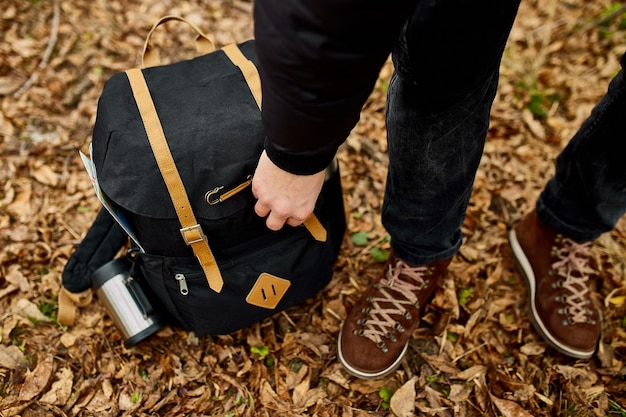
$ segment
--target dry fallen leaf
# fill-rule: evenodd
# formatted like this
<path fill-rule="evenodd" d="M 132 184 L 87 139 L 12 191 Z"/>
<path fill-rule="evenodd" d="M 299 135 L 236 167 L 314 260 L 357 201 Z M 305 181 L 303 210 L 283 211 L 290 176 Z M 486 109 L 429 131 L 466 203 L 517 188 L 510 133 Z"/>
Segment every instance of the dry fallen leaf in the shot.
<path fill-rule="evenodd" d="M 297 385 L 293 390 L 292 397 L 293 404 L 297 407 L 303 407 L 306 401 L 307 395 L 310 388 L 310 382 L 309 378 L 305 378 L 302 382 Z"/>
<path fill-rule="evenodd" d="M 6 280 L 10 283 L 17 287 L 22 292 L 28 293 L 30 289 L 30 284 L 27 278 L 24 274 L 20 265 L 16 264 L 10 266 L 6 275 Z"/>
<path fill-rule="evenodd" d="M 302 406 L 306 409 L 313 406 L 327 397 L 328 395 L 324 389 L 320 387 L 316 387 L 307 391 L 303 401 Z"/>
<path fill-rule="evenodd" d="M 415 409 L 416 391 L 416 386 L 417 377 L 413 377 L 402 385 L 392 396 L 390 400 L 390 408 L 396 417 L 409 417 L 413 415 Z"/>
<path fill-rule="evenodd" d="M 451 415 L 449 408 L 442 403 L 443 399 L 444 399 L 443 394 L 434 389 L 427 385 L 424 389 L 424 395 L 427 404 L 423 404 L 421 401 L 417 402 L 419 410 L 429 415 L 435 415 L 443 417 L 450 417 Z"/>
<path fill-rule="evenodd" d="M 33 211 L 31 203 L 32 199 L 32 186 L 30 182 L 25 179 L 19 182 L 20 188 L 12 202 L 6 207 L 7 212 L 12 214 L 22 222 L 28 221 L 31 217 Z"/>
<path fill-rule="evenodd" d="M 262 405 L 270 409 L 274 408 L 275 409 L 280 401 L 276 393 L 266 379 L 261 382 L 261 388 L 259 400 Z"/>
<path fill-rule="evenodd" d="M 482 365 L 476 365 L 455 374 L 452 378 L 461 380 L 470 381 L 483 375 L 487 372 L 487 367 Z"/>
<path fill-rule="evenodd" d="M 8 369 L 14 369 L 18 367 L 22 367 L 26 366 L 24 354 L 18 347 L 13 345 L 7 346 L 0 344 L 0 367 Z"/>
<path fill-rule="evenodd" d="M 14 313 L 28 320 L 38 322 L 49 322 L 51 319 L 44 315 L 34 303 L 25 298 L 22 298 L 18 300 L 13 309 Z"/>
<path fill-rule="evenodd" d="M 588 372 L 588 369 L 573 366 L 556 364 L 553 369 L 558 373 L 562 375 L 566 380 L 570 381 L 574 381 L 583 388 L 587 388 L 591 386 L 596 382 L 597 378 L 596 374 Z"/>
<path fill-rule="evenodd" d="M 427 353 L 422 353 L 422 357 L 432 366 L 437 369 L 445 373 L 452 374 L 458 374 L 459 371 L 450 360 L 441 356 L 431 355 L 425 354 Z"/>
<path fill-rule="evenodd" d="M 15 131 L 15 129 L 12 123 L 4 117 L 4 115 L 2 111 L 0 111 L 0 136 L 2 136 L 9 137 L 14 135 Z"/>
<path fill-rule="evenodd" d="M 19 392 L 19 401 L 28 401 L 40 394 L 47 385 L 53 372 L 54 361 L 52 356 L 47 355 L 43 360 L 39 362 L 33 371 L 26 374 L 25 380 Z"/>
<path fill-rule="evenodd" d="M 285 382 L 288 390 L 293 389 L 303 381 L 308 372 L 308 366 L 302 365 L 298 371 L 294 372 L 290 371 L 287 375 Z"/>
<path fill-rule="evenodd" d="M 491 399 L 495 406 L 499 410 L 503 417 L 534 417 L 515 402 L 498 398 L 491 394 Z"/>
<path fill-rule="evenodd" d="M 6 76 L 0 76 L 0 96 L 12 94 L 14 92 L 23 84 L 25 80 L 11 75 Z M 0 112 L 0 122 L 2 119 L 2 115 Z"/>
<path fill-rule="evenodd" d="M 463 403 L 467 401 L 471 394 L 473 389 L 471 385 L 465 384 L 452 384 L 450 387 L 450 392 L 447 398 L 456 403 Z"/>
<path fill-rule="evenodd" d="M 73 373 L 69 367 L 63 367 L 55 374 L 56 380 L 52 384 L 50 390 L 43 395 L 39 400 L 43 403 L 62 406 L 66 404 L 72 392 L 73 382 Z"/>
<path fill-rule="evenodd" d="M 50 166 L 46 165 L 42 165 L 34 170 L 32 174 L 35 180 L 45 185 L 56 186 L 59 180 L 59 176 Z"/>
<path fill-rule="evenodd" d="M 530 356 L 537 355 L 541 355 L 545 352 L 547 347 L 545 343 L 532 342 L 524 344 L 520 347 L 520 351 L 526 355 Z"/>

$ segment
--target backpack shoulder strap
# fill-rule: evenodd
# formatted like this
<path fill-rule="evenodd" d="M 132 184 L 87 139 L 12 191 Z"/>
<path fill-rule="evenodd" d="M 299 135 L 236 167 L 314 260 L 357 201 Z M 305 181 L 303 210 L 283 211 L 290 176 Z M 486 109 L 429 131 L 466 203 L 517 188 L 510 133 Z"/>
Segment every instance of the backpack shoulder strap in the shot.
<path fill-rule="evenodd" d="M 261 108 L 262 98 L 260 78 L 257 68 L 249 59 L 245 57 L 239 48 L 236 44 L 230 44 L 220 49 L 224 52 L 234 65 L 238 67 L 242 73 L 247 84 L 260 110 Z"/>
<path fill-rule="evenodd" d="M 223 286 L 223 280 L 221 274 L 204 233 L 193 212 L 183 183 L 174 161 L 163 131 L 162 127 L 146 82 L 140 69 L 136 68 L 126 72 L 153 152 L 176 211 L 181 227 L 180 232 L 186 244 L 192 247 L 194 254 L 198 259 L 207 279 L 210 288 L 219 293 Z"/>

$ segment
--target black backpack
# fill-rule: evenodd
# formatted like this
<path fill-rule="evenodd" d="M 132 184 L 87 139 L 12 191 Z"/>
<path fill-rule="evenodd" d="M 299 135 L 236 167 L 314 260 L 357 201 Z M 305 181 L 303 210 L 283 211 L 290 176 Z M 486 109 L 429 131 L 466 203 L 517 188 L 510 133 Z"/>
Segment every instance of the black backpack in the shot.
<path fill-rule="evenodd" d="M 311 298 L 329 282 L 345 230 L 345 217 L 339 171 L 336 160 L 327 170 L 326 180 L 312 217 L 301 227 L 285 227 L 279 232 L 270 231 L 254 211 L 255 200 L 249 186 L 265 140 L 260 111 L 260 84 L 254 63 L 256 58 L 253 40 L 175 63 L 118 73 L 107 81 L 99 101 L 92 142 L 91 157 L 103 201 L 110 206 L 110 211 L 131 235 L 132 258 L 142 283 L 153 293 L 172 324 L 201 335 L 229 333 Z M 95 257 L 86 257 L 84 250 L 103 238 L 88 235 L 72 257 L 83 257 L 80 262 L 71 259 L 63 275 L 65 289 L 82 290 L 75 273 L 77 265 L 90 265 L 85 270 L 93 271 L 111 254 L 111 249 Z M 110 225 L 118 230 L 111 236 L 120 242 L 119 227 Z M 181 18 L 167 17 L 156 23 L 153 30 L 164 21 Z M 145 50 L 150 51 L 148 35 Z"/>

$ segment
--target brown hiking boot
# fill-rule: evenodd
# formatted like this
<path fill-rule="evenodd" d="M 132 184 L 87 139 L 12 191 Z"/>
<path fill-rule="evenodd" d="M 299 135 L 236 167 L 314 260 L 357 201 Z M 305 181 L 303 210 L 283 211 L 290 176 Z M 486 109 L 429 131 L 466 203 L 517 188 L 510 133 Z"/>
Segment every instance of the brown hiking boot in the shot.
<path fill-rule="evenodd" d="M 338 359 L 345 369 L 352 375 L 365 379 L 374 379 L 383 377 L 394 371 L 399 365 L 407 350 L 410 337 L 419 322 L 420 312 L 435 291 L 439 280 L 450 263 L 450 259 L 439 261 L 423 266 L 413 267 L 398 259 L 391 257 L 384 275 L 378 282 L 370 286 L 348 315 L 340 332 L 338 344 Z"/>
<path fill-rule="evenodd" d="M 588 265 L 590 243 L 578 243 L 557 233 L 545 225 L 533 211 L 523 219 L 519 225 L 510 232 L 510 242 L 513 252 L 526 283 L 531 321 L 534 327 L 549 344 L 562 353 L 571 357 L 584 359 L 589 358 L 594 354 L 599 338 L 599 312 L 592 306 L 588 284 L 590 269 Z"/>

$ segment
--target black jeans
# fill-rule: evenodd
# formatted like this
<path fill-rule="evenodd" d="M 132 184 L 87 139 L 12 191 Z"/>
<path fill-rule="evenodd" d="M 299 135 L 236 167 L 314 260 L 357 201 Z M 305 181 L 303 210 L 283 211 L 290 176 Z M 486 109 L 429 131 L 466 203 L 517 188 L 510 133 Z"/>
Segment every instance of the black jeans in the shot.
<path fill-rule="evenodd" d="M 500 61 L 519 4 L 519 0 L 485 1 L 428 0 L 420 2 L 401 35 L 393 54 L 395 70 L 388 91 L 387 123 L 390 163 L 383 209 L 383 223 L 392 237 L 392 245 L 398 257 L 412 264 L 423 264 L 453 256 L 462 242 L 461 227 L 482 153 L 489 123 L 490 110 L 497 89 Z M 557 231 L 578 241 L 589 241 L 612 229 L 626 210 L 626 122 L 626 81 L 622 70 L 612 81 L 607 93 L 557 159 L 556 173 L 538 199 L 537 214 L 544 222 Z M 626 58 L 622 56 L 622 66 L 626 65 Z"/>
<path fill-rule="evenodd" d="M 387 127 L 390 161 L 383 210 L 383 223 L 392 237 L 392 246 L 399 257 L 412 264 L 423 264 L 450 257 L 457 251 L 462 241 L 461 227 L 486 138 L 491 107 L 497 88 L 501 58 L 520 0 L 424 0 L 419 3 L 404 29 L 393 53 L 395 71 L 389 86 L 387 108 Z"/>
<path fill-rule="evenodd" d="M 622 69 L 611 82 L 607 92 L 565 148 L 557 158 L 555 176 L 550 180 L 537 201 L 537 214 L 547 224 L 562 234 L 580 242 L 591 241 L 603 233 L 611 230 L 626 211 L 626 81 L 624 73 L 626 62 L 626 54 L 621 59 Z"/>

